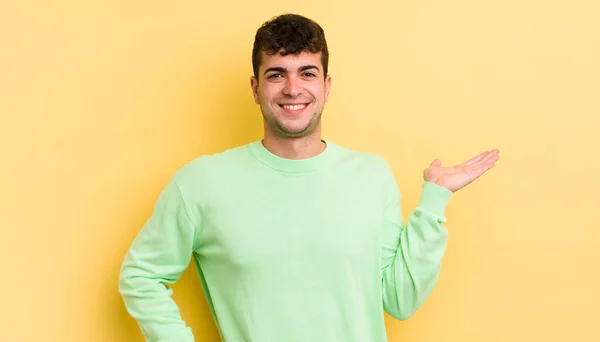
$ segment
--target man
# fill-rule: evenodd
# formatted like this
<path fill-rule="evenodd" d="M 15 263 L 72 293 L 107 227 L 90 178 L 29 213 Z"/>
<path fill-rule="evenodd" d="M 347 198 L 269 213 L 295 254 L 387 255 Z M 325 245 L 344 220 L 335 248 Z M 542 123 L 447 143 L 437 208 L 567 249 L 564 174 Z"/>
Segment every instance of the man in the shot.
<path fill-rule="evenodd" d="M 327 72 L 328 51 L 323 29 L 316 23 L 299 15 L 282 15 L 264 24 L 256 33 L 253 55 L 254 74 L 251 78 L 251 89 L 264 117 L 264 138 L 217 154 L 199 157 L 178 170 L 159 197 L 152 215 L 131 245 L 123 263 L 119 280 L 119 289 L 128 311 L 137 321 L 147 341 L 195 341 L 191 330 L 182 319 L 168 284 L 176 282 L 193 258 L 222 340 L 226 342 L 386 342 L 384 311 L 398 319 L 407 319 L 421 306 L 432 290 L 438 278 L 446 243 L 444 211 L 451 194 L 468 184 L 492 167 L 498 158 L 498 150 L 486 152 L 458 166 L 444 168 L 437 159 L 425 170 L 421 199 L 405 225 L 401 214 L 400 194 L 388 164 L 376 154 L 352 151 L 323 138 L 321 134 L 321 115 L 330 90 L 331 79 Z"/>

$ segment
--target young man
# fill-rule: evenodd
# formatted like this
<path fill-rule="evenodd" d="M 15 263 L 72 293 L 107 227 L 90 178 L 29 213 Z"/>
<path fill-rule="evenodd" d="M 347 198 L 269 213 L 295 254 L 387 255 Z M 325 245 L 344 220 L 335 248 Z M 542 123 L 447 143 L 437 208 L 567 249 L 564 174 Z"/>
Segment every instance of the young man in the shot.
<path fill-rule="evenodd" d="M 376 154 L 352 151 L 321 137 L 321 115 L 330 90 L 331 79 L 327 72 L 328 52 L 323 30 L 318 24 L 302 16 L 283 15 L 264 24 L 257 32 L 253 53 L 254 75 L 251 79 L 251 89 L 264 117 L 264 139 L 218 153 L 197 158 L 178 170 L 159 197 L 154 212 L 132 244 L 123 263 L 119 280 L 119 289 L 128 311 L 137 321 L 147 341 L 195 341 L 191 330 L 182 319 L 168 284 L 176 282 L 193 259 L 222 339 L 226 342 L 385 342 L 384 310 L 396 319 L 408 319 L 423 303 L 435 285 L 446 246 L 445 207 L 452 194 L 471 182 L 493 166 L 499 151 L 486 152 L 458 166 L 443 168 L 437 159 L 426 169 L 420 202 L 404 224 L 396 182 L 387 163 Z"/>

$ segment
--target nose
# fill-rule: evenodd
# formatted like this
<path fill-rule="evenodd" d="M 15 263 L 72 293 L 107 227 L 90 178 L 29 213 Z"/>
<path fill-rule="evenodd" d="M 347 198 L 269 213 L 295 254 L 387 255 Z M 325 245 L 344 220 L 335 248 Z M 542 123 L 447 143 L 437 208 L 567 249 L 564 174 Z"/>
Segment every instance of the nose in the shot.
<path fill-rule="evenodd" d="M 288 77 L 286 80 L 286 83 L 283 90 L 284 94 L 291 97 L 296 97 L 301 94 L 301 86 L 300 82 L 292 77 Z"/>

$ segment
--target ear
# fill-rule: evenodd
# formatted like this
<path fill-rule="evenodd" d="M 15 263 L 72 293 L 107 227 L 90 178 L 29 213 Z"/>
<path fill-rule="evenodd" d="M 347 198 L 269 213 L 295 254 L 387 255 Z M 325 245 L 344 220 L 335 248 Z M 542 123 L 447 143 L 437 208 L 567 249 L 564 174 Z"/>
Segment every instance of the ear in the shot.
<path fill-rule="evenodd" d="M 255 76 L 251 76 L 250 80 L 252 92 L 253 93 L 254 101 L 257 104 L 259 104 L 258 91 L 258 81 Z"/>
<path fill-rule="evenodd" d="M 327 75 L 325 81 L 325 102 L 329 101 L 328 100 L 330 90 L 331 86 L 331 76 L 329 75 Z"/>

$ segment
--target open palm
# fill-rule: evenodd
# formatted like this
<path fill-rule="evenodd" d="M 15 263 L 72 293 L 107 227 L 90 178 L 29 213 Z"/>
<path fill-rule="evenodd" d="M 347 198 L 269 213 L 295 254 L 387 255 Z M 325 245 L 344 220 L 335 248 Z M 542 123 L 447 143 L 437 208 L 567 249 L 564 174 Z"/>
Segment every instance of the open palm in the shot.
<path fill-rule="evenodd" d="M 424 170 L 423 175 L 425 181 L 432 182 L 455 192 L 459 190 L 472 182 L 494 166 L 499 157 L 499 151 L 495 149 L 484 152 L 473 158 L 461 164 L 450 167 L 442 167 L 441 163 L 438 159 L 434 160 L 428 168 Z"/>

